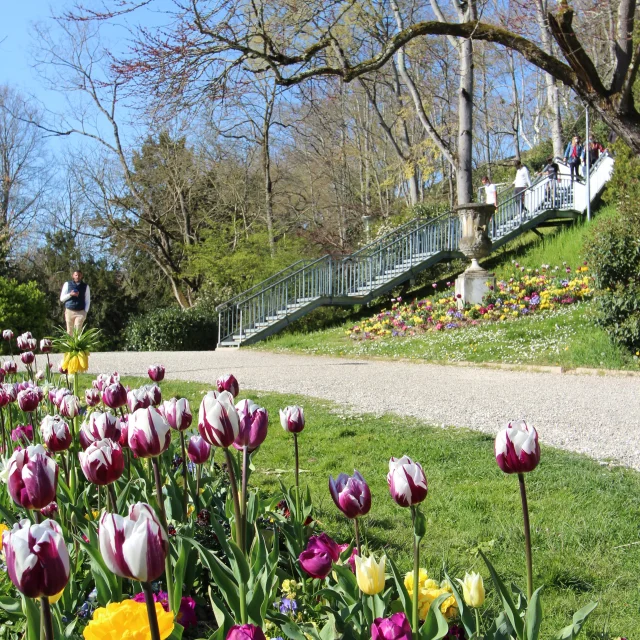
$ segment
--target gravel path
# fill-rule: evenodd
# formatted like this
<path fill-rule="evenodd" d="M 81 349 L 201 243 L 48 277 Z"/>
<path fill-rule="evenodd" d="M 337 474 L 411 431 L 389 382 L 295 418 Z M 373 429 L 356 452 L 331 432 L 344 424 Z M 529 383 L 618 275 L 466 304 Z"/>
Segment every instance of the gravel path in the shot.
<path fill-rule="evenodd" d="M 511 418 L 523 418 L 535 426 L 544 444 L 587 454 L 599 460 L 611 459 L 640 470 L 640 378 L 614 375 L 584 375 L 548 372 L 529 372 L 473 367 L 446 366 L 393 361 L 356 360 L 313 356 L 304 356 L 233 349 L 224 349 L 213 352 L 120 353 L 96 353 L 90 357 L 91 373 L 118 371 L 122 374 L 145 375 L 148 364 L 159 362 L 167 366 L 167 378 L 199 381 L 212 385 L 221 373 L 234 373 L 242 388 L 303 395 L 331 400 L 347 406 L 356 411 L 380 414 L 388 412 L 416 417 L 429 424 L 466 427 L 493 434 Z"/>

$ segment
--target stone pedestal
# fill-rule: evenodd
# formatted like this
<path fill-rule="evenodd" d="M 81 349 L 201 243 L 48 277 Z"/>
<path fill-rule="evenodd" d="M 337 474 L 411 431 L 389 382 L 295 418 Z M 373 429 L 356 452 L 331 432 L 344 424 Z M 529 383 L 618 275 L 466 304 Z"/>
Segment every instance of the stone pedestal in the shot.
<path fill-rule="evenodd" d="M 455 289 L 457 301 L 460 308 L 466 303 L 471 304 L 478 304 L 482 302 L 482 298 L 488 291 L 488 284 L 495 286 L 495 277 L 479 265 L 478 259 L 489 255 L 492 246 L 492 242 L 488 235 L 488 225 L 491 217 L 495 212 L 495 207 L 491 205 L 472 203 L 457 207 L 461 225 L 461 236 L 458 249 L 467 257 L 471 259 L 471 265 L 456 280 Z"/>

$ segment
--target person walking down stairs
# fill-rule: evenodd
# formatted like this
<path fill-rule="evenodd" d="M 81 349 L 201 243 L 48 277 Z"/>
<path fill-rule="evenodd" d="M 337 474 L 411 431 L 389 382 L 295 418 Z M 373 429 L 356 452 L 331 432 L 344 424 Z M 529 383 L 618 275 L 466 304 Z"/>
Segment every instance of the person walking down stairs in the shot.
<path fill-rule="evenodd" d="M 516 197 L 516 202 L 518 203 L 520 214 L 527 210 L 524 205 L 525 196 L 525 192 L 531 185 L 530 175 L 527 167 L 522 164 L 520 160 L 515 161 L 516 174 L 514 182 L 514 193 Z"/>
<path fill-rule="evenodd" d="M 571 182 L 574 182 L 574 175 L 576 180 L 580 181 L 579 168 L 581 163 L 581 159 L 583 155 L 583 147 L 580 141 L 580 136 L 574 136 L 567 146 L 564 155 L 564 160 L 568 163 L 570 168 Z"/>

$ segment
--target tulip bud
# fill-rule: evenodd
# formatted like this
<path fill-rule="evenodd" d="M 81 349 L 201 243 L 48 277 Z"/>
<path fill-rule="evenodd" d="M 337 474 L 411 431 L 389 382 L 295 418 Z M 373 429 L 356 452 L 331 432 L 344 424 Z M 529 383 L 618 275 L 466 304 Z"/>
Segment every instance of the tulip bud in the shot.
<path fill-rule="evenodd" d="M 60 402 L 59 407 L 60 414 L 64 417 L 68 419 L 72 419 L 76 417 L 79 413 L 80 409 L 80 402 L 78 397 L 72 394 L 68 394 L 63 396 Z"/>
<path fill-rule="evenodd" d="M 392 615 L 388 618 L 376 618 L 371 625 L 371 640 L 412 640 L 412 630 L 408 619 L 405 613 L 400 612 Z"/>
<path fill-rule="evenodd" d="M 17 398 L 18 404 L 21 410 L 27 413 L 35 411 L 40 401 L 39 393 L 33 388 L 28 388 L 19 392 Z"/>
<path fill-rule="evenodd" d="M 124 458 L 121 446 L 116 442 L 109 439 L 104 439 L 93 443 L 84 451 L 78 454 L 81 467 L 85 476 L 89 482 L 99 485 L 106 485 L 116 481 L 120 478 L 124 470 Z"/>
<path fill-rule="evenodd" d="M 218 392 L 228 391 L 235 398 L 239 393 L 239 385 L 237 379 L 231 374 L 226 374 L 219 377 L 216 382 Z"/>
<path fill-rule="evenodd" d="M 69 580 L 70 568 L 69 555 L 62 533 L 61 527 L 53 520 L 46 520 L 41 523 L 31 525 L 28 519 L 24 519 L 3 534 L 3 549 L 9 577 L 18 590 L 29 598 L 38 598 L 44 596 L 55 596 L 64 589 Z"/>
<path fill-rule="evenodd" d="M 161 390 L 159 386 L 155 384 L 151 385 L 145 385 L 143 388 L 146 394 L 149 404 L 156 407 L 162 403 L 162 395 Z"/>
<path fill-rule="evenodd" d="M 119 576 L 143 582 L 151 582 L 162 576 L 166 556 L 168 552 L 168 540 L 167 535 L 151 507 L 145 503 L 138 503 L 130 507 L 128 518 L 116 514 L 104 513 L 100 521 L 99 530 L 99 544 L 102 557 L 109 570 Z"/>
<path fill-rule="evenodd" d="M 333 562 L 337 562 L 340 556 L 340 549 L 336 542 L 331 539 L 328 535 L 324 533 L 319 536 L 311 536 L 306 548 L 299 556 L 299 561 L 304 571 L 314 578 L 323 579 L 329 574 L 332 568 Z"/>
<path fill-rule="evenodd" d="M 391 458 L 389 464 L 389 471 L 387 480 L 391 496 L 398 505 L 405 507 L 413 506 L 423 501 L 427 495 L 427 481 L 421 465 L 412 461 L 409 457 L 403 456 L 401 459 Z"/>
<path fill-rule="evenodd" d="M 49 451 L 56 452 L 67 450 L 70 446 L 72 442 L 72 436 L 68 424 L 58 415 L 53 416 L 47 415 L 42 420 L 40 429 L 43 441 Z"/>
<path fill-rule="evenodd" d="M 17 363 L 13 360 L 9 359 L 11 360 L 5 360 L 3 363 L 2 367 L 7 375 L 13 374 L 17 373 Z"/>
<path fill-rule="evenodd" d="M 11 497 L 16 503 L 24 508 L 39 510 L 55 500 L 58 474 L 58 466 L 52 458 L 48 457 L 42 445 L 34 445 L 14 452 L 8 463 L 8 490 Z"/>
<path fill-rule="evenodd" d="M 35 354 L 31 351 L 26 351 L 21 354 L 21 360 L 25 365 L 29 365 L 33 363 L 35 359 Z"/>
<path fill-rule="evenodd" d="M 303 408 L 299 406 L 289 406 L 280 410 L 280 418 L 281 424 L 284 430 L 293 433 L 299 433 L 304 429 L 305 423 Z"/>
<path fill-rule="evenodd" d="M 5 341 L 10 341 L 13 337 L 14 335 L 12 331 L 7 329 L 5 330 L 3 330 L 2 336 Z"/>
<path fill-rule="evenodd" d="M 192 422 L 192 415 L 188 400 L 185 398 L 176 399 L 175 397 L 163 402 L 164 414 L 171 428 L 180 431 L 188 429 Z"/>
<path fill-rule="evenodd" d="M 529 427 L 522 419 L 508 424 L 506 428 L 498 433 L 495 442 L 495 455 L 498 466 L 506 473 L 522 473 L 532 471 L 538 464 L 540 460 L 540 449 L 537 432 L 534 427 Z"/>
<path fill-rule="evenodd" d="M 233 395 L 227 391 L 218 392 L 210 391 L 203 398 L 199 410 L 198 430 L 203 438 L 211 445 L 225 448 L 230 446 L 238 436 L 239 426 L 239 420 L 237 412 L 233 404 Z"/>
<path fill-rule="evenodd" d="M 45 354 L 51 352 L 52 350 L 52 342 L 50 339 L 44 338 L 40 340 L 40 351 Z"/>
<path fill-rule="evenodd" d="M 58 506 L 57 502 L 52 502 L 48 505 L 40 510 L 41 514 L 46 518 L 52 518 L 58 511 Z"/>
<path fill-rule="evenodd" d="M 34 375 L 34 379 L 39 382 L 44 380 L 45 378 L 45 372 L 40 369 L 36 371 Z"/>
<path fill-rule="evenodd" d="M 26 446 L 33 441 L 33 426 L 29 424 L 24 425 L 20 424 L 13 429 L 11 433 L 11 437 L 12 441 L 17 442 L 25 446 Z"/>
<path fill-rule="evenodd" d="M 94 388 L 88 388 L 85 392 L 85 401 L 88 407 L 92 407 L 97 406 L 100 402 L 101 399 L 99 390 Z"/>
<path fill-rule="evenodd" d="M 150 406 L 150 401 L 145 390 L 141 388 L 139 389 L 132 389 L 127 392 L 127 405 L 130 413 L 132 413 L 139 409 L 143 409 Z"/>
<path fill-rule="evenodd" d="M 123 406 L 127 403 L 127 392 L 123 385 L 119 382 L 113 382 L 102 389 L 102 399 L 105 405 L 112 409 L 116 409 Z"/>
<path fill-rule="evenodd" d="M 165 375 L 165 366 L 158 364 L 148 366 L 148 375 L 150 379 L 154 382 L 160 382 L 164 379 Z"/>
<path fill-rule="evenodd" d="M 362 592 L 368 595 L 374 595 L 383 591 L 385 584 L 385 570 L 386 556 L 382 556 L 379 562 L 376 562 L 375 557 L 372 555 L 366 558 L 355 557 L 356 575 L 357 584 Z"/>
<path fill-rule="evenodd" d="M 120 420 L 112 414 L 106 412 L 94 411 L 82 425 L 79 434 L 79 440 L 83 449 L 87 449 L 91 443 L 107 438 L 117 442 L 119 441 L 121 434 L 121 429 Z"/>
<path fill-rule="evenodd" d="M 171 439 L 170 427 L 166 419 L 152 406 L 145 409 L 139 409 L 129 416 L 128 433 L 129 446 L 135 455 L 142 458 L 154 457 L 160 455 L 169 447 Z"/>
<path fill-rule="evenodd" d="M 258 448 L 264 441 L 267 435 L 268 423 L 268 415 L 266 410 L 250 400 L 245 399 L 241 401 L 236 405 L 236 409 L 239 419 L 239 429 L 238 434 L 233 444 L 236 449 L 242 449 L 245 445 L 250 453 Z"/>
<path fill-rule="evenodd" d="M 371 497 L 370 490 L 364 479 L 358 471 L 354 470 L 354 475 L 351 477 L 344 473 L 339 474 L 338 478 L 335 481 L 331 475 L 329 478 L 329 489 L 334 502 L 347 518 L 353 518 L 365 515 L 369 512 L 371 505 Z"/>
<path fill-rule="evenodd" d="M 190 460 L 195 464 L 204 464 L 209 458 L 211 450 L 211 446 L 199 435 L 193 435 L 189 440 L 187 448 L 187 454 Z"/>
<path fill-rule="evenodd" d="M 463 589 L 463 597 L 465 602 L 469 607 L 476 608 L 480 607 L 484 603 L 485 597 L 485 592 L 482 575 L 473 572 L 470 574 L 465 572 L 464 580 L 457 580 L 461 585 Z"/>
<path fill-rule="evenodd" d="M 227 632 L 226 640 L 266 640 L 263 630 L 259 627 L 252 624 L 246 624 L 242 625 L 235 625 L 230 628 L 228 634 Z"/>

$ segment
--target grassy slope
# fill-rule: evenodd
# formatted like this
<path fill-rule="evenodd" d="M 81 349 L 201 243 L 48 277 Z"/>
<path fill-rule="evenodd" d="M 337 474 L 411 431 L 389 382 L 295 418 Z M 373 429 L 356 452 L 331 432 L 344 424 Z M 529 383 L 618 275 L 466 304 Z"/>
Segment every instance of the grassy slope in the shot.
<path fill-rule="evenodd" d="M 374 549 L 384 548 L 407 571 L 410 566 L 411 529 L 409 513 L 391 501 L 386 484 L 388 457 L 407 454 L 423 464 L 429 483 L 429 495 L 424 505 L 429 530 L 422 546 L 423 565 L 437 578 L 444 560 L 460 578 L 466 570 L 480 570 L 489 586 L 488 573 L 477 555 L 478 547 L 487 552 L 506 581 L 525 585 L 522 524 L 517 478 L 503 474 L 494 462 L 492 437 L 463 429 L 427 427 L 412 419 L 393 416 L 349 415 L 331 403 L 278 394 L 243 392 L 267 409 L 272 420 L 267 441 L 253 459 L 256 469 L 251 482 L 270 494 L 277 491 L 279 477 L 288 485 L 293 483 L 292 440 L 278 425 L 278 409 L 293 402 L 304 406 L 307 425 L 300 437 L 302 479 L 311 487 L 319 528 L 328 532 L 341 542 L 349 540 L 353 530 L 333 505 L 327 489 L 328 476 L 359 469 L 371 486 L 374 506 L 364 522 L 367 539 Z M 568 623 L 572 612 L 594 599 L 600 602 L 583 638 L 609 638 L 600 634 L 606 627 L 612 636 L 640 637 L 637 572 L 640 561 L 640 547 L 637 543 L 640 518 L 640 474 L 621 468 L 605 468 L 590 459 L 543 446 L 541 465 L 527 477 L 531 513 L 536 587 L 544 583 L 543 606 L 546 620 L 541 638 L 549 640 L 555 631 Z M 164 397 L 179 394 L 189 398 L 195 410 L 206 387 L 202 383 L 162 383 Z M 125 382 L 138 385 L 143 381 L 131 379 Z"/>
<path fill-rule="evenodd" d="M 610 341 L 606 333 L 590 321 L 591 305 L 587 303 L 525 319 L 446 332 L 431 332 L 411 338 L 390 338 L 365 341 L 353 341 L 346 334 L 353 325 L 352 321 L 331 329 L 309 333 L 285 333 L 257 345 L 253 348 L 280 351 L 295 351 L 307 353 L 367 357 L 400 357 L 441 362 L 464 361 L 543 365 L 560 365 L 568 368 L 591 367 L 614 369 L 637 369 L 637 361 Z M 514 269 L 513 260 L 527 268 L 536 268 L 542 264 L 561 265 L 565 261 L 575 267 L 583 262 L 583 244 L 590 227 L 583 223 L 555 233 L 545 229 L 545 240 L 541 242 L 531 233 L 515 241 L 485 262 L 485 266 L 493 271 L 499 279 L 509 278 Z M 612 215 L 611 209 L 603 209 L 599 216 Z"/>

